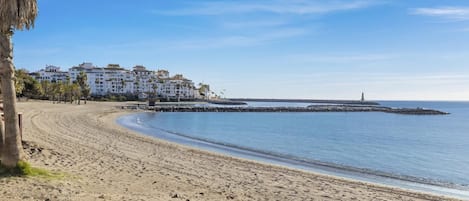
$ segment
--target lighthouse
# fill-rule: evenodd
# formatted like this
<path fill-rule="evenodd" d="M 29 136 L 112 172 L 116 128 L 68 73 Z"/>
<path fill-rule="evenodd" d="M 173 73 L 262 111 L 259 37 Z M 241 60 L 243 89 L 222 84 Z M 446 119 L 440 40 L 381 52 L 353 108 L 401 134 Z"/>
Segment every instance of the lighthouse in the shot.
<path fill-rule="evenodd" d="M 361 97 L 361 102 L 364 102 L 365 101 L 364 92 L 362 92 Z"/>

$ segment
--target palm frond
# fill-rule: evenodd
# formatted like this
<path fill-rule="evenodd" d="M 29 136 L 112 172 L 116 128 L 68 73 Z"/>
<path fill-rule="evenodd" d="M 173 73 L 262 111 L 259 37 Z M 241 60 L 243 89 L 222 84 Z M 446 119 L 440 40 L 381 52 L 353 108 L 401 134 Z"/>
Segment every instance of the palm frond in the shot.
<path fill-rule="evenodd" d="M 19 30 L 32 28 L 38 12 L 37 5 L 37 0 L 0 0 L 0 28 L 2 32 L 7 31 L 11 29 L 19 29 Z"/>

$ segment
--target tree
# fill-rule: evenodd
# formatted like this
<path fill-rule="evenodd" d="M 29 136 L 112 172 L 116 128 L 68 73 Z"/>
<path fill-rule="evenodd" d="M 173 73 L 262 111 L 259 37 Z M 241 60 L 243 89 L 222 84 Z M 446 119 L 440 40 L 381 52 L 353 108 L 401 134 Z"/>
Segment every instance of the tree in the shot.
<path fill-rule="evenodd" d="M 84 89 L 82 89 L 81 94 L 85 99 L 84 102 L 86 105 L 87 101 L 87 100 L 91 93 L 91 89 L 88 87 Z"/>
<path fill-rule="evenodd" d="M 3 153 L 4 139 L 4 125 L 2 120 L 0 120 L 0 165 L 1 163 Z M 1 104 L 3 104 L 3 100 L 0 101 L 2 101 Z"/>
<path fill-rule="evenodd" d="M 62 101 L 66 102 L 65 98 L 66 84 L 63 82 L 58 82 L 57 85 L 57 93 L 59 104 Z"/>
<path fill-rule="evenodd" d="M 25 80 L 23 76 L 22 75 L 22 71 L 16 71 L 15 74 L 16 79 L 14 80 L 15 82 L 15 89 L 16 95 L 18 95 L 22 94 L 24 89 L 25 89 Z"/>
<path fill-rule="evenodd" d="M 15 76 L 15 68 L 13 62 L 13 51 L 12 36 L 15 30 L 29 29 L 33 27 L 37 14 L 37 0 L 0 0 L 0 69 L 1 89 L 3 98 L 4 110 L 4 120 L 5 124 L 4 135 L 4 141 L 1 161 L 2 165 L 8 168 L 14 168 L 20 160 L 22 160 L 24 156 L 21 139 L 19 133 L 18 119 L 16 105 L 16 101 L 15 84 L 14 80 Z"/>
<path fill-rule="evenodd" d="M 40 98 L 44 96 L 44 88 L 43 90 L 42 86 L 37 80 L 33 79 L 32 85 L 31 88 L 31 92 L 29 92 L 29 87 L 25 88 L 28 90 L 24 92 L 27 96 L 29 96 L 28 95 L 35 98 Z M 31 93 L 31 95 L 28 94 Z"/>
<path fill-rule="evenodd" d="M 90 95 L 90 88 L 87 81 L 87 74 L 85 72 L 81 71 L 77 77 L 76 79 L 78 84 L 81 91 L 81 95 L 85 98 L 85 105 L 87 101 L 87 99 Z M 79 105 L 81 97 L 79 97 L 78 102 Z"/>
<path fill-rule="evenodd" d="M 156 81 L 152 78 L 153 79 L 149 79 L 149 81 L 148 81 L 151 88 L 152 89 L 148 88 L 148 93 L 147 91 L 148 97 L 149 106 L 154 106 L 154 104 L 157 98 L 157 92 L 158 86 Z"/>
<path fill-rule="evenodd" d="M 23 69 L 18 69 L 20 70 L 16 70 L 15 75 L 16 79 L 15 80 L 15 85 L 17 97 L 26 96 L 24 97 L 33 98 L 39 98 L 43 96 L 44 92 L 42 87 L 40 83 L 32 77 L 29 75 L 27 71 Z"/>
<path fill-rule="evenodd" d="M 60 102 L 65 91 L 65 87 L 63 83 L 59 81 L 59 82 L 52 83 L 52 90 L 51 95 L 52 93 L 52 98 L 53 102 L 56 101 L 58 102 L 56 103 L 60 103 Z"/>
<path fill-rule="evenodd" d="M 210 86 L 208 84 L 200 83 L 197 85 L 199 86 L 199 90 L 198 90 L 200 95 L 204 97 L 204 99 L 209 99 L 210 95 Z"/>
<path fill-rule="evenodd" d="M 74 83 L 70 85 L 69 84 L 70 96 L 70 102 L 73 103 L 73 101 L 77 100 L 77 104 L 79 104 L 79 101 L 81 97 L 82 93 L 81 94 L 81 89 L 78 83 Z"/>
<path fill-rule="evenodd" d="M 45 81 L 41 81 L 41 83 L 40 84 L 43 91 L 43 93 L 42 94 L 51 100 L 54 101 L 53 98 L 53 87 L 51 83 L 49 82 L 51 81 L 46 80 Z"/>
<path fill-rule="evenodd" d="M 71 102 L 69 103 L 73 103 L 73 85 L 68 81 L 70 81 L 68 78 L 66 83 L 64 83 L 64 92 L 63 94 L 64 98 L 63 96 L 64 103 Z"/>

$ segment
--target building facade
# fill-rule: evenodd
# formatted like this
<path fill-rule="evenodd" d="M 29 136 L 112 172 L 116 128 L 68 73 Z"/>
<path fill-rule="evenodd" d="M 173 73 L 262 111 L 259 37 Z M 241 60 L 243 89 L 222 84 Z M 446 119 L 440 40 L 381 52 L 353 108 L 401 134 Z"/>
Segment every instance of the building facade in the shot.
<path fill-rule="evenodd" d="M 192 100 L 201 98 L 200 89 L 196 87 L 192 81 L 186 78 L 181 74 L 170 76 L 169 71 L 165 70 L 152 71 L 141 65 L 136 65 L 130 70 L 123 68 L 117 64 L 110 64 L 105 67 L 100 67 L 96 66 L 91 63 L 87 62 L 71 67 L 68 72 L 60 71 L 60 68 L 55 66 L 46 66 L 46 68 L 32 74 L 34 78 L 40 81 L 48 80 L 51 82 L 64 81 L 75 82 L 79 74 L 83 72 L 87 75 L 88 86 L 90 87 L 91 95 L 96 97 L 110 95 L 130 95 L 137 96 L 141 98 L 153 97 L 171 101 L 178 100 Z"/>
<path fill-rule="evenodd" d="M 31 74 L 32 77 L 40 82 L 43 81 L 48 81 L 52 83 L 61 82 L 66 82 L 69 77 L 68 74 L 68 72 L 61 71 L 60 67 L 55 66 L 51 65 L 47 65 L 45 68 Z"/>

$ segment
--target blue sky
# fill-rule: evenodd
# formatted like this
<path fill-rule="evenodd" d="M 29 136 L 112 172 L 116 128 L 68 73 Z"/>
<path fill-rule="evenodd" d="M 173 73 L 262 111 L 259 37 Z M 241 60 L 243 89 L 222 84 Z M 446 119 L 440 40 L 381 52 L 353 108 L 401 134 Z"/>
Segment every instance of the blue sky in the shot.
<path fill-rule="evenodd" d="M 41 69 L 47 64 L 59 65 L 65 70 L 86 60 L 102 67 L 111 62 L 129 68 L 139 63 L 151 69 L 167 69 L 172 73 L 182 73 L 196 82 L 208 82 L 215 92 L 225 91 L 226 97 L 302 98 L 359 99 L 363 90 L 367 99 L 382 100 L 469 100 L 469 1 L 451 0 L 268 0 L 209 1 L 155 0 L 39 0 L 39 13 L 35 28 L 30 31 L 17 32 L 14 37 L 16 67 L 33 71 Z"/>

